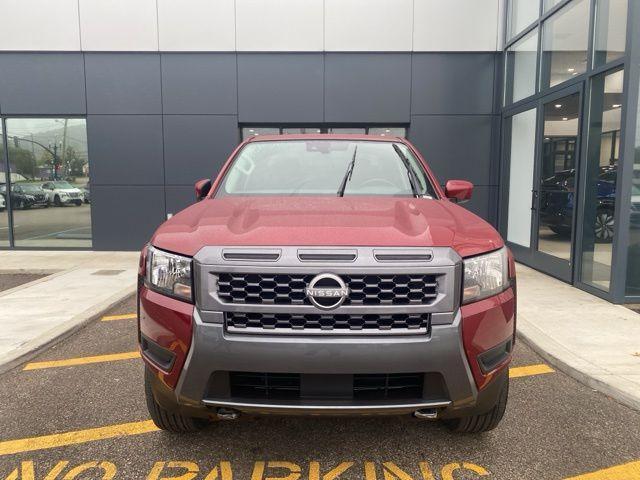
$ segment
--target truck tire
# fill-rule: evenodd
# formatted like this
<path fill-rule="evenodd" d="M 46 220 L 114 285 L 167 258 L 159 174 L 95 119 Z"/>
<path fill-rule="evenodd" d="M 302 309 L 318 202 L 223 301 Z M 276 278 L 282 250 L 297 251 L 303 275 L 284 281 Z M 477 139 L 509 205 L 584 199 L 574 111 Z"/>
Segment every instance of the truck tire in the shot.
<path fill-rule="evenodd" d="M 479 433 L 489 431 L 497 427 L 503 417 L 506 408 L 509 386 L 508 376 L 506 381 L 500 392 L 498 399 L 496 403 L 491 410 L 483 414 L 447 420 L 444 422 L 450 430 L 461 433 Z"/>
<path fill-rule="evenodd" d="M 167 410 L 158 404 L 154 397 L 150 378 L 152 373 L 147 366 L 145 369 L 145 394 L 147 407 L 152 420 L 157 427 L 163 430 L 175 433 L 187 433 L 196 432 L 204 428 L 208 423 L 205 419 L 189 417 Z"/>

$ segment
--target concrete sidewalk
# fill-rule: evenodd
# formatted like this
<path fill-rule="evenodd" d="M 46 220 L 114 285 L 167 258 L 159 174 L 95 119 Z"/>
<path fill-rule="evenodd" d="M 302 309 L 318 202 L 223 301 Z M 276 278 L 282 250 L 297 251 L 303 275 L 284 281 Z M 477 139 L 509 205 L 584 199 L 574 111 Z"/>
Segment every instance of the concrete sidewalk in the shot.
<path fill-rule="evenodd" d="M 0 373 L 25 360 L 53 342 L 68 335 L 127 296 L 135 292 L 138 254 L 134 252 L 117 252 L 1 251 L 0 256 L 0 273 L 43 273 L 51 275 L 26 284 L 0 292 Z"/>
<path fill-rule="evenodd" d="M 611 396 L 621 402 L 636 409 L 640 409 L 640 315 L 620 305 L 614 305 L 518 263 L 517 268 L 518 296 L 518 334 L 541 355 L 561 370 L 587 385 Z"/>

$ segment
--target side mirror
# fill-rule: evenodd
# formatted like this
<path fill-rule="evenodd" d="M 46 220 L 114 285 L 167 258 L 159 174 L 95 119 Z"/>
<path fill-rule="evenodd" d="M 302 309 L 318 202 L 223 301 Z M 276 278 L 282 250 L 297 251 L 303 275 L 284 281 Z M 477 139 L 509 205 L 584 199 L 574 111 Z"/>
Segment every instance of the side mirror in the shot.
<path fill-rule="evenodd" d="M 462 203 L 467 201 L 471 198 L 473 189 L 473 183 L 463 180 L 448 180 L 445 186 L 445 194 L 447 198 L 454 202 L 458 203 Z"/>
<path fill-rule="evenodd" d="M 195 187 L 196 201 L 199 201 L 206 197 L 211 189 L 212 183 L 210 179 L 201 179 L 195 183 Z"/>

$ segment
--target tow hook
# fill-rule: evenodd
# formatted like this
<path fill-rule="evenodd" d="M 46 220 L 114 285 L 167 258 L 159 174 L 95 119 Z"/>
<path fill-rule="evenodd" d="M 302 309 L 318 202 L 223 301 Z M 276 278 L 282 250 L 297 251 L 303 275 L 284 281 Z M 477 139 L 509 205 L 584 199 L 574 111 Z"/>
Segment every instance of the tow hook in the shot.
<path fill-rule="evenodd" d="M 436 420 L 438 416 L 438 410 L 434 408 L 427 408 L 423 409 L 417 410 L 414 412 L 414 416 L 419 419 L 432 420 Z"/>
<path fill-rule="evenodd" d="M 218 408 L 216 413 L 219 420 L 235 420 L 239 418 L 240 414 L 240 412 L 236 410 L 227 408 Z"/>

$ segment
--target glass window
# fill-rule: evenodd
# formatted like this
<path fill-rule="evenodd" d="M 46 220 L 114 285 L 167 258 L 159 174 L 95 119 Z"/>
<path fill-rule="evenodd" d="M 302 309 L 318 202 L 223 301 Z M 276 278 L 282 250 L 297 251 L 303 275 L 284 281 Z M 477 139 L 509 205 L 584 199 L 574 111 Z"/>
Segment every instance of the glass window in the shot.
<path fill-rule="evenodd" d="M 283 134 L 318 134 L 322 132 L 321 128 L 283 128 L 282 131 Z"/>
<path fill-rule="evenodd" d="M 402 138 L 406 137 L 406 129 L 401 127 L 370 127 L 368 130 L 368 134 L 372 135 L 387 136 L 393 136 Z"/>
<path fill-rule="evenodd" d="M 246 128 L 242 128 L 242 136 L 243 140 L 253 136 L 264 135 L 276 135 L 280 134 L 280 128 L 275 128 L 253 127 L 248 127 Z"/>
<path fill-rule="evenodd" d="M 539 180 L 538 221 L 538 250 L 564 260 L 571 260 L 571 242 L 573 230 L 573 221 L 575 206 L 576 148 L 579 126 L 579 107 L 580 95 L 576 93 L 545 104 L 544 109 L 544 129 L 542 145 L 542 161 Z"/>
<path fill-rule="evenodd" d="M 509 9 L 508 26 L 509 38 L 512 38 L 539 18 L 539 0 L 510 0 L 508 8 Z"/>
<path fill-rule="evenodd" d="M 511 132 L 509 183 L 508 219 L 507 240 L 525 247 L 530 247 L 532 213 L 531 208 L 531 192 L 533 185 L 533 179 L 535 152 L 536 109 L 532 109 L 513 116 L 509 119 Z"/>
<path fill-rule="evenodd" d="M 627 0 L 597 0 L 595 14 L 594 55 L 593 62 L 596 67 L 610 62 L 623 56 L 625 51 L 626 41 Z"/>
<path fill-rule="evenodd" d="M 538 41 L 538 29 L 535 29 L 506 50 L 506 75 L 505 104 L 510 104 L 534 94 L 536 86 L 536 73 Z"/>
<path fill-rule="evenodd" d="M 585 72 L 587 67 L 588 28 L 589 24 L 589 0 L 575 0 L 564 7 L 543 23 L 542 46 L 541 79 L 541 89 L 555 86 Z"/>
<path fill-rule="evenodd" d="M 564 0 L 544 0 L 543 3 L 544 12 L 546 12 L 550 10 L 555 6 L 561 3 Z"/>
<path fill-rule="evenodd" d="M 8 204 L 6 192 L 7 172 L 4 150 L 4 145 L 2 139 L 2 125 L 0 122 L 0 247 L 9 247 L 9 235 L 8 212 Z"/>
<path fill-rule="evenodd" d="M 343 134 L 366 134 L 366 128 L 330 128 L 328 133 Z"/>
<path fill-rule="evenodd" d="M 610 284 L 612 253 L 612 243 L 614 239 L 616 186 L 619 144 L 621 125 L 621 109 L 624 72 L 620 70 L 613 73 L 606 73 L 594 77 L 591 82 L 587 154 L 585 162 L 586 180 L 584 195 L 584 213 L 581 278 L 583 282 L 608 292 Z"/>
<path fill-rule="evenodd" d="M 92 247 L 89 172 L 85 119 L 73 118 L 13 118 L 6 120 L 9 166 L 11 173 L 11 198 L 15 245 L 33 247 Z"/>
<path fill-rule="evenodd" d="M 627 262 L 627 273 L 626 294 L 630 296 L 640 296 L 640 102 L 638 100 L 635 139 L 635 150 L 632 181 L 631 199 L 630 227 L 628 257 Z"/>
<path fill-rule="evenodd" d="M 404 145 L 391 142 L 331 140 L 255 142 L 244 147 L 235 159 L 216 194 L 218 197 L 232 195 L 248 196 L 263 195 L 318 195 L 335 196 L 343 189 L 344 195 L 413 196 L 413 192 L 426 197 L 435 197 L 434 190 L 419 162 Z"/>

